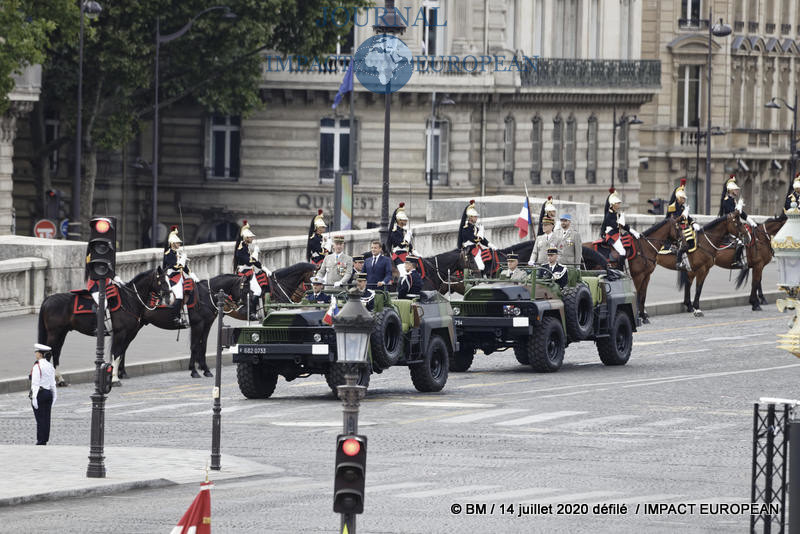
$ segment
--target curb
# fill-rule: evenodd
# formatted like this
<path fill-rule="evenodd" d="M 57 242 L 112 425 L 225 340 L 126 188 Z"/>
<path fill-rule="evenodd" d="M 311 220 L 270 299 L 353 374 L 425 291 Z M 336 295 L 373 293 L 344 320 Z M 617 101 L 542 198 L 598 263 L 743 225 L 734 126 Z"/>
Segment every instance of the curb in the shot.
<path fill-rule="evenodd" d="M 711 297 L 702 299 L 702 309 L 707 310 L 743 306 L 749 306 L 749 293 L 744 295 Z M 654 316 L 687 313 L 686 312 L 682 301 L 674 302 L 658 302 L 645 306 L 649 316 Z M 763 292 L 768 304 L 772 304 L 780 297 L 785 294 L 780 291 Z"/>
<path fill-rule="evenodd" d="M 37 502 L 48 500 L 54 500 L 68 498 L 94 496 L 103 496 L 115 493 L 120 493 L 140 489 L 146 489 L 159 488 L 176 485 L 179 483 L 164 479 L 151 479 L 145 480 L 117 483 L 92 487 L 80 488 L 41 493 L 29 495 L 11 497 L 0 499 L 0 508 L 4 507 Z"/>

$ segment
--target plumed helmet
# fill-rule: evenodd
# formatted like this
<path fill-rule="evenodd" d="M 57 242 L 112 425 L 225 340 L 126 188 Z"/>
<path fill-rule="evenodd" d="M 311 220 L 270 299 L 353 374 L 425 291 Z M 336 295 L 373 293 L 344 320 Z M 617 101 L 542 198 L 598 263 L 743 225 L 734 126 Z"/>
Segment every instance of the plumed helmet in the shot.
<path fill-rule="evenodd" d="M 608 198 L 608 203 L 611 207 L 615 204 L 622 203 L 622 199 L 621 198 L 616 192 L 612 187 L 612 189 Z"/>
<path fill-rule="evenodd" d="M 471 200 L 467 208 L 466 209 L 466 213 L 467 217 L 474 216 L 478 218 L 479 214 L 475 206 L 475 201 Z"/>
<path fill-rule="evenodd" d="M 317 214 L 314 218 L 313 220 L 314 228 L 321 228 L 319 227 L 327 228 L 327 226 L 323 217 L 323 210 L 319 209 Z"/>
<path fill-rule="evenodd" d="M 796 189 L 800 188 L 800 173 L 797 173 L 797 174 L 794 179 L 794 181 L 792 186 L 795 190 Z"/>
<path fill-rule="evenodd" d="M 680 185 L 676 188 L 675 193 L 675 197 L 677 198 L 681 198 L 685 200 L 687 196 L 685 191 L 686 179 L 682 177 Z"/>
<path fill-rule="evenodd" d="M 240 234 L 242 238 L 256 237 L 255 235 L 250 228 L 250 227 L 246 220 L 243 223 Z"/>
<path fill-rule="evenodd" d="M 556 207 L 553 203 L 553 198 L 552 196 L 548 196 L 547 200 L 544 205 L 544 211 L 547 212 L 554 212 L 556 211 Z"/>
<path fill-rule="evenodd" d="M 177 243 L 182 244 L 182 240 L 180 238 L 178 234 L 178 227 L 176 226 L 172 226 L 171 229 L 170 233 L 168 237 L 168 243 L 171 245 L 175 243 Z"/>
<path fill-rule="evenodd" d="M 405 214 L 404 205 L 406 205 L 402 202 L 400 202 L 398 208 L 396 211 L 395 216 L 396 220 L 403 221 L 408 221 L 409 219 L 406 213 Z"/>
<path fill-rule="evenodd" d="M 730 175 L 729 179 L 726 182 L 726 183 L 725 187 L 727 191 L 733 191 L 738 190 L 740 189 L 737 183 L 736 184 L 736 179 L 734 175 Z"/>

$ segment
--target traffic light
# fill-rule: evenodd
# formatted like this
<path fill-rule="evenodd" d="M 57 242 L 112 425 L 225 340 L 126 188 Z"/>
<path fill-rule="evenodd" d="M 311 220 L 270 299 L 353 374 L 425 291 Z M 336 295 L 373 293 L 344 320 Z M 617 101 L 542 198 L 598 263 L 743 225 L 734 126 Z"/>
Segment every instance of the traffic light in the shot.
<path fill-rule="evenodd" d="M 654 198 L 647 201 L 653 206 L 648 209 L 648 213 L 653 214 L 660 215 L 664 215 L 664 200 L 659 198 Z"/>
<path fill-rule="evenodd" d="M 90 237 L 87 249 L 86 266 L 89 277 L 94 280 L 101 280 L 115 277 L 115 271 L 116 217 L 96 217 L 90 220 Z"/>
<path fill-rule="evenodd" d="M 337 441 L 333 512 L 347 514 L 363 514 L 364 502 L 366 456 L 366 451 L 367 440 L 366 436 L 354 434 L 350 435 L 339 435 Z"/>
<path fill-rule="evenodd" d="M 50 189 L 46 191 L 45 196 L 44 217 L 51 220 L 56 221 L 64 217 L 65 213 L 63 202 L 63 193 L 59 190 Z"/>
<path fill-rule="evenodd" d="M 113 370 L 113 364 L 109 362 L 106 362 L 101 365 L 100 380 L 100 385 L 99 390 L 104 394 L 109 394 L 112 388 Z"/>

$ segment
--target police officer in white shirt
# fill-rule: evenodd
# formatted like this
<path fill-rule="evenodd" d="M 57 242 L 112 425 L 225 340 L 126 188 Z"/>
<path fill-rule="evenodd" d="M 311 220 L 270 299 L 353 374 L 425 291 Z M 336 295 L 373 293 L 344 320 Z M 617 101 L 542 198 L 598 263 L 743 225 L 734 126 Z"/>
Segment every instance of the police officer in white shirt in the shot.
<path fill-rule="evenodd" d="M 37 425 L 37 445 L 46 445 L 49 439 L 50 429 L 51 410 L 56 400 L 57 394 L 56 390 L 55 371 L 53 366 L 50 362 L 52 347 L 38 343 L 34 345 L 36 361 L 31 372 L 31 401 Z"/>

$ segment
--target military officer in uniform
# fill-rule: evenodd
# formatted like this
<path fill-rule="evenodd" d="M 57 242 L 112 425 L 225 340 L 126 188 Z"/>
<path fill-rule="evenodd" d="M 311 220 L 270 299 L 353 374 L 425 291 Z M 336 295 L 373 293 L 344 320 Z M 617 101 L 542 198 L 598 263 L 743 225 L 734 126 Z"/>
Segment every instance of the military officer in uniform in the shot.
<path fill-rule="evenodd" d="M 323 292 L 324 287 L 324 283 L 323 279 L 317 276 L 313 276 L 310 280 L 312 284 L 312 290 L 308 291 L 305 296 L 306 300 L 311 303 L 330 303 L 331 299 L 330 295 Z"/>
<path fill-rule="evenodd" d="M 797 204 L 800 208 L 800 173 L 798 173 L 793 182 L 793 191 L 788 194 L 785 201 L 784 210 L 784 214 L 790 209 L 793 202 Z"/>
<path fill-rule="evenodd" d="M 405 277 L 400 280 L 398 291 L 398 298 L 405 299 L 410 298 L 409 295 L 419 295 L 422 289 L 423 285 L 422 277 L 416 268 L 419 258 L 410 254 L 406 256 L 405 267 L 407 274 Z"/>
<path fill-rule="evenodd" d="M 540 222 L 542 227 L 543 233 L 536 238 L 531 254 L 528 265 L 541 265 L 545 264 L 547 260 L 546 251 L 552 247 L 558 247 L 559 243 L 554 230 L 554 220 L 550 217 L 545 215 Z"/>
<path fill-rule="evenodd" d="M 545 233 L 543 226 L 543 221 L 545 217 L 548 217 L 555 221 L 556 217 L 556 209 L 553 200 L 553 196 L 548 196 L 546 201 L 542 205 L 540 212 L 539 222 L 538 226 L 537 237 Z"/>
<path fill-rule="evenodd" d="M 312 220 L 310 225 L 308 243 L 307 242 L 306 260 L 312 263 L 318 267 L 320 266 L 325 256 L 330 253 L 332 247 L 329 241 L 324 236 L 327 227 L 323 217 L 323 210 L 319 209 L 317 214 Z"/>
<path fill-rule="evenodd" d="M 757 224 L 743 211 L 744 202 L 739 196 L 740 189 L 737 183 L 734 175 L 730 175 L 728 180 L 724 183 L 721 203 L 719 213 L 720 216 L 725 216 L 737 210 L 740 215 L 741 219 L 753 227 Z M 744 245 L 738 237 L 735 237 L 737 245 L 735 260 L 730 268 L 743 268 L 746 264 L 746 258 L 744 254 Z"/>
<path fill-rule="evenodd" d="M 196 282 L 199 281 L 196 276 L 191 273 L 188 267 L 188 258 L 182 245 L 182 241 L 178 234 L 178 226 L 172 226 L 163 255 L 162 266 L 167 276 L 170 286 L 170 290 L 174 297 L 173 309 L 175 313 L 174 322 L 178 328 L 184 328 L 188 326 L 188 322 L 184 319 L 185 311 L 183 308 L 184 294 L 184 277 L 188 275 Z"/>
<path fill-rule="evenodd" d="M 258 258 L 260 251 L 258 245 L 254 244 L 255 235 L 245 219 L 235 245 L 234 262 L 234 271 L 244 276 L 250 276 L 249 286 L 252 296 L 251 306 L 250 310 L 251 320 L 258 320 L 257 312 L 259 300 L 262 294 L 262 289 L 257 279 L 257 274 L 263 271 L 267 276 L 271 276 L 271 271 L 263 267 Z"/>
<path fill-rule="evenodd" d="M 469 204 L 465 209 L 462 215 L 457 244 L 458 249 L 464 249 L 467 255 L 472 255 L 478 269 L 486 275 L 491 274 L 486 272 L 486 267 L 482 253 L 497 248 L 483 236 L 483 227 L 476 224 L 479 216 L 475 206 L 475 201 L 471 200 Z"/>
<path fill-rule="evenodd" d="M 629 227 L 625 222 L 624 214 L 621 211 L 622 198 L 616 193 L 614 188 L 609 188 L 610 193 L 606 200 L 604 221 L 601 226 L 601 238 L 608 247 L 614 249 L 620 256 L 620 262 L 624 263 L 626 256 L 626 252 L 623 245 L 620 240 L 620 233 L 622 229 L 639 239 L 639 233 Z"/>
<path fill-rule="evenodd" d="M 317 275 L 324 280 L 326 285 L 335 287 L 346 286 L 350 282 L 353 272 L 353 258 L 344 253 L 345 237 L 340 235 L 333 238 L 334 247 L 334 251 L 326 256 L 322 263 Z"/>
<path fill-rule="evenodd" d="M 557 245 L 560 250 L 560 259 L 566 265 L 579 268 L 582 261 L 582 241 L 580 235 L 575 229 L 571 228 L 572 217 L 569 213 L 565 213 L 560 216 L 560 227 L 554 231 Z"/>
<path fill-rule="evenodd" d="M 390 222 L 389 229 L 390 230 L 386 250 L 390 252 L 392 261 L 396 267 L 402 279 L 406 274 L 404 265 L 406 256 L 413 253 L 413 243 L 412 232 L 409 226 L 409 220 L 404 208 L 404 203 L 401 202 L 393 214 Z"/>
<path fill-rule="evenodd" d="M 367 274 L 362 272 L 356 275 L 356 289 L 361 292 L 361 300 L 369 312 L 374 310 L 374 303 L 375 293 L 371 290 L 367 288 Z"/>
<path fill-rule="evenodd" d="M 547 264 L 543 267 L 551 273 L 553 278 L 562 289 L 566 286 L 568 280 L 567 277 L 567 268 L 558 262 L 559 251 L 557 247 L 552 247 L 547 250 Z"/>
<path fill-rule="evenodd" d="M 359 255 L 355 255 L 353 258 L 353 272 L 351 277 L 351 281 L 355 281 L 356 277 L 359 272 L 364 272 L 365 261 L 367 256 L 371 256 L 370 252 Z"/>
<path fill-rule="evenodd" d="M 696 244 L 696 231 L 700 230 L 700 226 L 693 220 L 689 214 L 689 208 L 686 202 L 687 196 L 685 190 L 686 179 L 681 179 L 680 185 L 674 189 L 667 210 L 666 218 L 672 218 L 677 220 L 686 239 L 686 244 L 678 248 L 676 268 L 683 270 L 690 271 L 691 267 L 688 260 L 687 252 L 694 249 Z M 667 248 L 668 243 L 665 243 L 663 248 Z"/>
<path fill-rule="evenodd" d="M 515 253 L 509 253 L 507 256 L 507 260 L 508 268 L 503 270 L 500 274 L 500 278 L 515 281 L 521 281 L 523 282 L 528 280 L 528 274 L 523 270 L 518 268 L 518 255 Z"/>
<path fill-rule="evenodd" d="M 51 410 L 57 399 L 56 372 L 51 362 L 51 347 L 37 343 L 34 347 L 36 360 L 29 376 L 31 380 L 31 389 L 29 395 L 34 413 L 37 426 L 37 445 L 46 445 L 49 440 L 51 419 Z"/>

